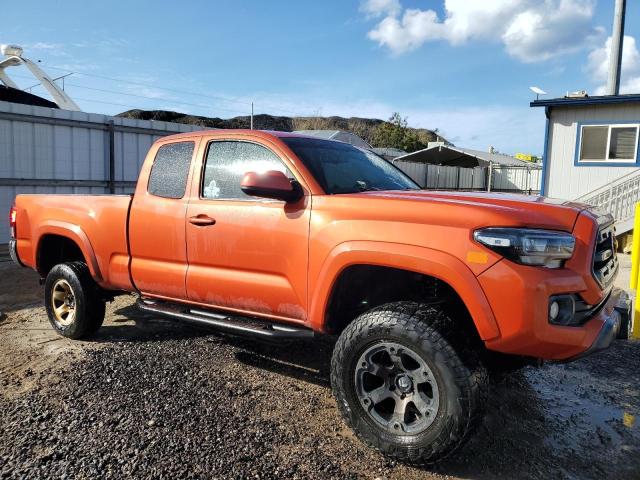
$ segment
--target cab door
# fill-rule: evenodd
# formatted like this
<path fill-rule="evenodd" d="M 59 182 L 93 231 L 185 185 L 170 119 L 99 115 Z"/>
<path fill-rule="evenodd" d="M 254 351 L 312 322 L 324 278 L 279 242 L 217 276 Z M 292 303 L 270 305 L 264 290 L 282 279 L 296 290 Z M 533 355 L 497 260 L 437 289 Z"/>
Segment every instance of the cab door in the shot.
<path fill-rule="evenodd" d="M 140 174 L 140 179 L 132 202 L 128 224 L 131 261 L 131 276 L 136 288 L 144 294 L 182 300 L 186 299 L 185 281 L 187 269 L 187 255 L 185 229 L 185 218 L 188 201 L 187 187 L 190 183 L 193 160 L 197 147 L 197 138 L 155 145 L 149 154 L 154 155 L 154 162 L 146 162 Z"/>
<path fill-rule="evenodd" d="M 245 313 L 274 317 L 296 322 L 305 322 L 306 316 L 308 243 L 310 206 L 311 197 L 307 195 L 295 203 L 251 197 L 242 192 L 240 184 L 245 172 L 279 170 L 293 178 L 277 145 L 264 140 L 256 141 L 228 139 L 211 141 L 205 146 L 199 183 L 195 181 L 187 211 L 186 231 L 188 267 L 186 285 L 188 298 L 194 302 Z"/>

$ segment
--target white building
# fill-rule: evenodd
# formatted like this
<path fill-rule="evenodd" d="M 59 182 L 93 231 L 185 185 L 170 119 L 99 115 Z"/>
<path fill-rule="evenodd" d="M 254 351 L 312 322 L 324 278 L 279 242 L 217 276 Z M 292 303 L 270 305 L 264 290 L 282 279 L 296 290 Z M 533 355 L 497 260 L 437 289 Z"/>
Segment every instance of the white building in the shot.
<path fill-rule="evenodd" d="M 638 142 L 640 126 L 640 95 L 629 95 L 618 95 L 574 97 L 535 100 L 531 103 L 531 107 L 544 107 L 547 118 L 543 159 L 542 194 L 546 196 L 580 201 L 598 206 L 612 213 L 616 219 L 618 234 L 631 230 L 634 204 L 640 199 L 640 157 L 638 151 Z"/>

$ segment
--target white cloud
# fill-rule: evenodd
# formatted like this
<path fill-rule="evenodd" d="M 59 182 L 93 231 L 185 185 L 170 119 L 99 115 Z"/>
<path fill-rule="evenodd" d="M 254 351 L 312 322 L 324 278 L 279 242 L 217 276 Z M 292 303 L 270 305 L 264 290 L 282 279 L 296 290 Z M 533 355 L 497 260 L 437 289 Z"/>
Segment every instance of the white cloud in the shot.
<path fill-rule="evenodd" d="M 35 53 L 40 53 L 55 57 L 67 57 L 70 55 L 65 50 L 65 45 L 56 43 L 42 42 L 35 42 L 37 43 L 21 45 L 23 46 L 25 57 L 29 58 L 29 55 Z"/>
<path fill-rule="evenodd" d="M 173 100 L 177 100 L 176 96 L 165 90 L 158 88 L 139 85 L 129 84 L 122 84 L 117 88 L 122 91 L 130 94 L 135 95 L 146 97 L 150 99 L 161 99 L 166 101 Z"/>
<path fill-rule="evenodd" d="M 385 45 L 395 53 L 402 53 L 418 48 L 427 41 L 436 40 L 442 37 L 443 25 L 438 22 L 437 14 L 431 10 L 416 10 L 410 9 L 406 11 L 400 20 L 394 16 L 387 16 L 380 22 L 376 28 L 368 33 L 369 38 L 377 42 L 381 45 Z"/>
<path fill-rule="evenodd" d="M 592 26 L 592 19 L 594 14 L 595 0 L 486 0 L 482 1 L 444 0 L 445 17 L 441 20 L 435 10 L 407 9 L 379 9 L 377 15 L 386 15 L 368 34 L 369 38 L 398 55 L 418 48 L 427 42 L 438 40 L 446 41 L 453 45 L 460 45 L 472 40 L 480 40 L 501 42 L 510 55 L 524 62 L 542 61 L 557 56 L 579 50 L 591 43 L 602 33 L 602 29 Z"/>
<path fill-rule="evenodd" d="M 366 14 L 367 18 L 376 18 L 385 15 L 396 15 L 400 12 L 402 8 L 399 0 L 363 0 L 360 6 L 360 10 Z"/>
<path fill-rule="evenodd" d="M 558 1 L 545 1 L 543 6 L 532 8 L 515 16 L 515 17 L 501 37 L 508 53 L 512 56 L 526 62 L 546 60 L 552 57 L 581 50 L 587 44 L 594 42 L 602 33 L 602 29 L 592 26 L 591 22 L 594 12 L 594 6 L 591 1 L 577 0 L 562 0 Z"/>
<path fill-rule="evenodd" d="M 625 36 L 623 42 L 622 65 L 620 93 L 640 93 L 640 53 L 635 38 L 631 36 Z M 610 36 L 601 47 L 595 49 L 589 54 L 587 68 L 587 72 L 591 75 L 592 81 L 598 85 L 594 93 L 597 95 L 603 95 L 607 93 L 606 86 L 608 76 L 611 42 Z"/>

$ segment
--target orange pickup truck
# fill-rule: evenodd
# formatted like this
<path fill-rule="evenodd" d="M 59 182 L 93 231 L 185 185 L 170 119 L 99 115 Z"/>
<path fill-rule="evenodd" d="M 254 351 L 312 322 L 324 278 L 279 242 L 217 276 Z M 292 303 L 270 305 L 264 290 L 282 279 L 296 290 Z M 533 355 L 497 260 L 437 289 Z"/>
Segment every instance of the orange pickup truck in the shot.
<path fill-rule="evenodd" d="M 540 197 L 499 194 L 424 191 L 396 167 L 372 153 L 344 143 L 279 132 L 220 130 L 175 135 L 158 140 L 150 149 L 133 196 L 18 195 L 11 213 L 11 254 L 15 262 L 34 269 L 45 279 L 45 304 L 53 329 L 69 338 L 83 338 L 96 332 L 104 320 L 105 302 L 126 291 L 139 295 L 138 307 L 158 315 L 208 325 L 222 331 L 281 341 L 308 339 L 323 333 L 336 339 L 331 368 L 332 387 L 345 420 L 364 442 L 399 460 L 414 464 L 437 462 L 461 444 L 479 421 L 488 391 L 487 372 L 506 370 L 545 360 L 567 361 L 607 347 L 617 337 L 625 337 L 630 329 L 629 299 L 612 285 L 618 269 L 612 217 L 585 205 Z"/>

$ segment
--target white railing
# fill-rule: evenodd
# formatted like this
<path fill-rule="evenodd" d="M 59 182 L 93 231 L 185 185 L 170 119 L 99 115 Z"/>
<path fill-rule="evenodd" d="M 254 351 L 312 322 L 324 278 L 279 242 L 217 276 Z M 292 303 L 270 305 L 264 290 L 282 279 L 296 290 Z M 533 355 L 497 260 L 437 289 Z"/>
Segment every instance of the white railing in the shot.
<path fill-rule="evenodd" d="M 626 232 L 632 228 L 635 205 L 640 201 L 640 169 L 634 171 L 576 199 L 576 201 L 596 206 L 603 210 L 612 214 L 616 222 L 617 230 L 618 234 Z"/>

